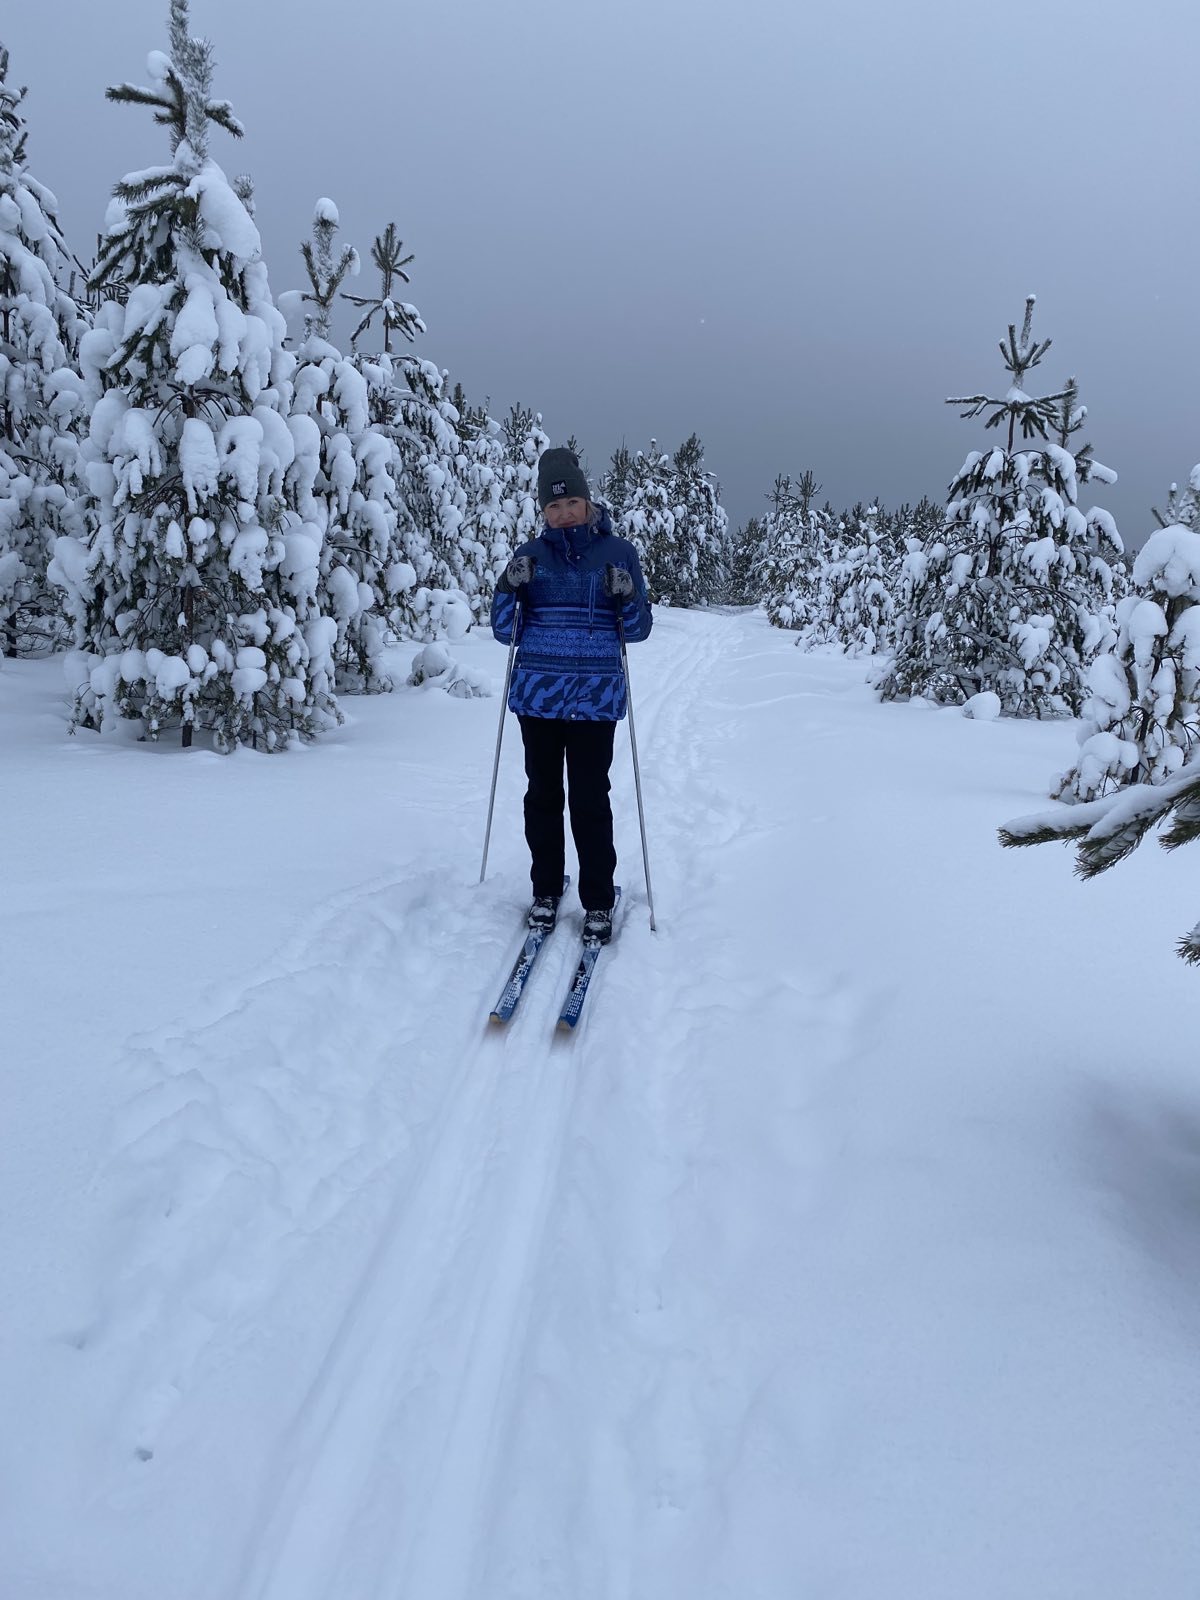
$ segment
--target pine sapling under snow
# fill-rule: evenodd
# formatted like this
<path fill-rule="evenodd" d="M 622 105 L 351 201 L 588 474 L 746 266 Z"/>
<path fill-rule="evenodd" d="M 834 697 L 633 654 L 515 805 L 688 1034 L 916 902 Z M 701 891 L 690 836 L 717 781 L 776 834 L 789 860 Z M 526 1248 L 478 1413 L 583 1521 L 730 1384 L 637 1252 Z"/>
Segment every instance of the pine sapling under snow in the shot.
<path fill-rule="evenodd" d="M 1152 533 L 1135 560 L 1133 575 L 1135 591 L 1120 600 L 1116 608 L 1117 632 L 1115 648 L 1094 660 L 1088 674 L 1089 693 L 1079 734 L 1080 748 L 1075 765 L 1055 783 L 1055 798 L 1087 802 L 1128 784 L 1159 784 L 1180 771 L 1200 742 L 1200 533 L 1186 526 L 1167 526 Z"/>
<path fill-rule="evenodd" d="M 378 663 L 387 635 L 391 590 L 399 562 L 396 544 L 398 456 L 391 438 L 377 423 L 386 410 L 386 391 L 392 376 L 377 363 L 343 355 L 330 341 L 332 311 L 343 281 L 358 270 L 358 254 L 350 247 L 334 248 L 339 222 L 336 205 L 325 197 L 316 204 L 312 238 L 301 247 L 310 287 L 298 298 L 305 311 L 305 335 L 297 354 L 293 406 L 293 427 L 314 427 L 320 463 L 318 473 L 297 511 L 317 535 L 321 552 L 318 605 L 338 625 L 334 656 L 338 690 L 378 690 L 392 687 Z"/>
<path fill-rule="evenodd" d="M 151 107 L 170 132 L 172 163 L 127 178 L 117 186 L 92 284 L 102 294 L 128 285 L 128 300 L 104 304 L 80 354 L 95 400 L 87 449 L 93 538 L 58 541 L 55 568 L 77 626 L 80 647 L 76 722 L 100 728 L 117 716 L 140 718 L 149 737 L 177 725 L 187 746 L 195 728 L 210 730 L 219 749 L 245 742 L 270 751 L 335 719 L 331 654 L 338 628 L 318 607 L 322 531 L 292 509 L 310 491 L 320 467 L 319 441 L 290 414 L 294 358 L 284 350 L 285 321 L 272 301 L 257 230 L 244 201 L 208 153 L 209 124 L 241 134 L 229 104 L 211 97 L 212 48 L 188 34 L 188 0 L 171 0 L 170 56 L 155 51 L 148 60 L 152 87 L 118 86 L 108 98 Z"/>
<path fill-rule="evenodd" d="M 1013 715 L 1076 714 L 1083 703 L 1086 665 L 1111 639 L 1114 571 L 1123 549 L 1112 517 L 1096 507 L 1084 514 L 1077 505 L 1080 486 L 1092 479 L 1111 484 L 1116 475 L 1093 460 L 1089 446 L 1069 447 L 1084 418 L 1073 379 L 1064 390 L 1035 399 L 1023 385 L 1051 344 L 1031 338 L 1032 295 L 1019 337 L 1013 324 L 1000 347 L 1012 381 L 1003 397 L 976 395 L 947 402 L 965 407 L 964 417 L 986 416 L 985 427 L 1002 429 L 1004 442 L 969 455 L 952 484 L 943 527 L 932 544 L 919 583 L 911 572 L 908 593 L 920 610 L 897 618 L 897 655 L 878 686 L 884 699 L 919 694 L 940 702 L 962 704 L 981 692 L 995 692 L 1004 711 Z"/>
<path fill-rule="evenodd" d="M 637 549 L 651 602 L 671 605 L 679 591 L 690 589 L 691 574 L 682 572 L 676 558 L 676 519 L 672 494 L 671 458 L 660 450 L 653 439 L 648 453 L 637 452 L 633 461 L 629 497 L 624 523 L 627 536 Z"/>
<path fill-rule="evenodd" d="M 803 638 L 819 616 L 820 575 L 831 553 L 825 516 L 812 504 L 819 488 L 810 470 L 794 482 L 789 476 L 777 476 L 769 498 L 769 510 L 762 524 L 764 548 L 758 570 L 758 583 L 769 619 L 776 626 L 798 631 Z"/>
<path fill-rule="evenodd" d="M 465 537 L 477 554 L 478 586 L 469 598 L 477 618 L 484 618 L 490 610 L 496 582 L 516 546 L 514 506 L 507 494 L 509 475 L 501 426 L 485 414 L 460 415 L 455 407 L 455 422 L 459 438 L 458 473 L 467 497 L 463 525 Z"/>
<path fill-rule="evenodd" d="M 386 431 L 397 453 L 397 492 L 396 547 L 399 559 L 390 578 L 389 621 L 400 636 L 430 641 L 461 636 L 488 608 L 495 574 L 508 558 L 497 553 L 496 542 L 509 525 L 505 511 L 495 516 L 491 471 L 498 464 L 495 434 L 487 424 L 469 449 L 460 431 L 460 414 L 447 395 L 447 374 L 432 362 L 407 352 L 382 353 L 370 360 L 388 375 Z M 484 501 L 482 531 L 472 520 L 477 494 Z M 406 336 L 423 327 L 411 306 Z"/>
<path fill-rule="evenodd" d="M 629 537 L 627 529 L 627 515 L 631 499 L 634 467 L 632 455 L 627 446 L 622 444 L 614 451 L 609 464 L 601 476 L 597 488 L 601 500 L 608 506 L 613 527 L 623 537 Z"/>
<path fill-rule="evenodd" d="M 1152 512 L 1159 527 L 1183 526 L 1200 534 L 1200 464 L 1192 468 L 1187 485 L 1183 488 L 1174 483 L 1170 486 L 1165 514 L 1152 507 Z"/>
<path fill-rule="evenodd" d="M 731 540 L 727 597 L 728 603 L 736 605 L 757 605 L 764 599 L 763 570 L 767 552 L 766 533 L 763 520 L 752 516 L 744 526 L 734 533 Z"/>
<path fill-rule="evenodd" d="M 464 517 L 468 496 L 459 474 L 460 443 L 456 410 L 445 397 L 445 374 L 430 361 L 393 345 L 401 341 L 411 344 L 426 328 L 415 306 L 395 296 L 396 281 L 410 282 L 405 268 L 416 258 L 406 253 L 394 222 L 372 241 L 371 261 L 379 274 L 379 293 L 340 295 L 362 313 L 351 337 L 352 361 L 367 382 L 377 486 L 381 484 L 385 442 L 391 488 L 388 497 L 388 558 L 372 581 L 376 610 L 365 618 L 368 635 L 376 638 L 382 624 L 403 638 L 458 637 L 474 618 L 465 590 L 478 586 L 472 552 L 465 553 Z M 364 353 L 362 345 L 369 335 L 375 346 Z"/>
<path fill-rule="evenodd" d="M 671 457 L 663 453 L 653 439 L 648 453 L 615 455 L 609 478 L 615 496 L 624 500 L 621 529 L 638 550 L 652 602 L 676 606 L 696 605 L 722 594 L 729 583 L 728 522 L 713 475 L 705 468 L 702 441 L 693 433 Z"/>
<path fill-rule="evenodd" d="M 416 258 L 405 249 L 393 222 L 373 242 L 371 259 L 381 278 L 378 295 L 342 295 L 362 313 L 351 339 L 354 358 L 385 402 L 375 426 L 387 436 L 395 452 L 396 506 L 393 561 L 385 574 L 387 593 L 380 603 L 392 628 L 402 636 L 432 640 L 457 637 L 488 612 L 497 575 L 511 554 L 512 519 L 504 501 L 507 475 L 499 427 L 482 411 L 471 411 L 456 384 L 461 407 L 447 394 L 447 373 L 411 352 L 392 349 L 397 339 L 410 343 L 426 328 L 415 306 L 396 297 L 395 284 L 410 282 L 405 268 Z M 359 345 L 378 320 L 383 334 L 383 349 L 364 358 Z"/>
<path fill-rule="evenodd" d="M 456 410 L 446 396 L 446 374 L 433 363 L 409 356 L 396 363 L 396 438 L 402 461 L 402 494 L 406 515 L 401 544 L 419 574 L 416 588 L 402 596 L 403 609 L 395 614 L 402 633 L 421 639 L 458 638 L 482 610 L 481 596 L 486 587 L 484 550 L 470 535 L 467 525 L 469 494 L 462 475 Z"/>
<path fill-rule="evenodd" d="M 714 476 L 705 467 L 703 444 L 694 432 L 676 451 L 673 458 L 673 502 L 675 525 L 672 555 L 676 576 L 673 603 L 695 605 L 721 597 L 728 583 L 728 515 L 720 504 L 719 489 Z"/>
<path fill-rule="evenodd" d="M 9 52 L 0 44 L 0 651 L 9 656 L 50 648 L 61 641 L 60 602 L 46 579 L 54 537 L 80 535 L 78 460 L 84 413 L 82 382 L 76 370 L 77 347 L 86 322 L 67 288 L 69 261 L 58 223 L 56 198 L 29 172 L 25 157 L 26 129 L 21 109 L 25 92 L 8 84 Z"/>
<path fill-rule="evenodd" d="M 1154 826 L 1171 819 L 1159 842 L 1169 851 L 1200 838 L 1200 754 L 1195 754 L 1172 776 L 1155 783 L 1138 783 L 1081 804 L 1059 806 L 1052 811 L 1017 819 L 1000 830 L 1001 844 L 1010 847 L 1075 840 L 1078 846 L 1075 872 L 1087 880 L 1123 861 Z M 1178 954 L 1190 963 L 1200 966 L 1200 922 L 1178 941 Z"/>
<path fill-rule="evenodd" d="M 542 525 L 542 517 L 538 502 L 538 464 L 550 441 L 542 425 L 542 416 L 514 404 L 503 426 L 509 457 L 509 508 L 513 521 L 513 542 L 515 548 L 536 537 Z"/>
<path fill-rule="evenodd" d="M 889 643 L 895 601 L 888 586 L 884 557 L 877 535 L 878 508 L 859 506 L 840 521 L 834 533 L 829 554 L 819 573 L 814 618 L 805 642 L 835 644 L 850 656 L 873 655 Z"/>

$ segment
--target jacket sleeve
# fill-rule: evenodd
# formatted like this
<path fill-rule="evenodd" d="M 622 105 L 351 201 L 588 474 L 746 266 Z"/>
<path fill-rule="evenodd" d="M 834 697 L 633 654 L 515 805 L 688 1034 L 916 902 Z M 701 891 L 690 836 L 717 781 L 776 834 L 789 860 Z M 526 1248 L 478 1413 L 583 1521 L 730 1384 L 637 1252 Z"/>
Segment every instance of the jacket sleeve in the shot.
<path fill-rule="evenodd" d="M 517 610 L 517 600 L 513 593 L 497 589 L 494 594 L 491 610 L 491 624 L 494 637 L 503 644 L 507 645 L 511 643 Z"/>
<path fill-rule="evenodd" d="M 634 596 L 625 602 L 621 612 L 625 638 L 629 642 L 640 642 L 649 636 L 653 623 L 652 611 L 644 578 L 636 551 L 631 544 L 628 549 L 628 566 L 634 581 Z"/>

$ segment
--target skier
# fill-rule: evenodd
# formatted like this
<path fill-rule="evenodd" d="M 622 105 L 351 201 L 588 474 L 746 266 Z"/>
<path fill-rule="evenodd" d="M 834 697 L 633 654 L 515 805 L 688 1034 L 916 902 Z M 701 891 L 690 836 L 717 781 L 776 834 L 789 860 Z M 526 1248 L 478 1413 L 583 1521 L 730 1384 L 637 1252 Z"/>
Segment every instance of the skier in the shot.
<path fill-rule="evenodd" d="M 603 944 L 611 938 L 616 859 L 609 782 L 616 722 L 625 716 L 627 703 L 618 620 L 628 641 L 643 641 L 652 629 L 652 614 L 637 554 L 631 543 L 614 535 L 607 507 L 592 503 L 584 471 L 573 451 L 560 447 L 544 451 L 538 468 L 538 497 L 545 524 L 540 534 L 517 550 L 498 582 L 491 613 L 493 634 L 508 645 L 517 629 L 517 649 L 508 702 L 521 727 L 528 787 L 524 802 L 525 835 L 530 849 L 533 900 L 528 919 L 530 928 L 548 931 L 555 925 L 564 872 L 564 761 L 572 833 L 580 862 L 579 893 L 585 912 L 584 939 Z"/>

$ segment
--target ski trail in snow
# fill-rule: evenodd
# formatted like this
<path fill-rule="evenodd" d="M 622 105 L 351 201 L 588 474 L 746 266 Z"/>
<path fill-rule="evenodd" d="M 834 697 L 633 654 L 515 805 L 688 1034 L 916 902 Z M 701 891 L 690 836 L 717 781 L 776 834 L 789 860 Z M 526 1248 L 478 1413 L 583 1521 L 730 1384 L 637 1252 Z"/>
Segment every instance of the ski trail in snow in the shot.
<path fill-rule="evenodd" d="M 251 1600 L 389 1600 L 420 1594 L 469 1596 L 479 1528 L 487 1525 L 499 1463 L 495 1443 L 501 1417 L 514 1391 L 528 1334 L 529 1307 L 579 1073 L 587 1068 L 584 1050 L 556 1051 L 546 1027 L 557 990 L 547 982 L 529 1016 L 544 1024 L 536 1044 L 522 1049 L 515 1036 L 493 1035 L 465 1051 L 428 1141 L 426 1159 L 399 1188 L 388 1223 L 282 1454 L 292 1465 L 249 1561 L 243 1593 Z"/>
<path fill-rule="evenodd" d="M 31 1385 L 18 1347 L 5 1397 L 13 1463 L 4 1595 L 174 1600 L 706 1600 L 776 1596 L 1184 1594 L 1198 1565 L 1194 1526 L 1195 1306 L 1180 1249 L 1195 1194 L 1195 1101 L 1186 1042 L 1147 1062 L 1142 1033 L 1104 1011 L 1110 974 L 1088 976 L 1092 1023 L 1045 958 L 1077 955 L 1092 912 L 1065 915 L 1061 942 L 1025 949 L 1038 902 L 990 863 L 992 810 L 1045 780 L 1050 729 L 968 723 L 928 708 L 875 708 L 854 663 L 798 653 L 763 621 L 662 613 L 650 650 L 631 652 L 660 934 L 647 929 L 627 734 L 622 728 L 613 777 L 626 911 L 576 1037 L 551 1033 L 574 954 L 575 900 L 510 1028 L 488 1033 L 484 1020 L 518 939 L 519 764 L 506 755 L 501 867 L 487 892 L 429 865 L 457 859 L 491 746 L 477 708 L 371 704 L 386 760 L 338 751 L 285 785 L 320 817 L 340 817 L 347 796 L 384 792 L 401 851 L 389 873 L 332 845 L 328 873 L 356 886 L 316 907 L 282 953 L 195 1004 L 195 985 L 232 964 L 190 942 L 181 1019 L 120 1051 L 137 1087 L 120 1116 L 117 1154 L 97 1181 L 96 1316 L 80 1286 Z M 432 726 L 447 760 L 411 792 L 393 755 L 415 726 Z M 254 860 L 256 832 L 226 908 L 252 925 L 279 878 Z M 91 926 L 113 931 L 96 975 L 129 963 L 108 905 L 116 873 Z M 213 816 L 245 845 L 245 793 L 240 787 Z M 1132 910 L 1163 887 L 1152 871 L 1108 905 Z M 52 1187 L 64 1149 L 56 1131 L 41 1151 Z M 10 1276 L 10 1301 L 39 1286 L 25 1269 Z M 41 1254 L 43 1218 L 28 1206 L 30 1247 Z M 1163 1000 L 1186 1008 L 1185 984 L 1165 982 Z M 162 916 L 164 962 L 183 964 Z M 61 934 L 77 902 L 64 877 Z"/>
<path fill-rule="evenodd" d="M 632 896 L 615 961 L 589 1002 L 593 1070 L 582 1074 L 573 1137 L 591 1168 L 596 1131 L 612 1119 L 611 1096 L 633 1111 L 623 1140 L 622 1189 L 584 1206 L 584 1225 L 564 1239 L 562 1214 L 578 1202 L 578 1173 L 560 1173 L 550 1249 L 561 1253 L 565 1271 L 543 1275 L 536 1287 L 524 1385 L 510 1395 L 497 1451 L 506 1471 L 494 1494 L 494 1523 L 472 1594 L 531 1596 L 546 1593 L 624 1596 L 633 1591 L 644 1465 L 657 1482 L 656 1499 L 665 1507 L 698 1472 L 700 1431 L 694 1423 L 672 1432 L 691 1367 L 673 1368 L 668 1354 L 682 1327 L 661 1305 L 662 1263 L 671 1246 L 671 1201 L 688 1187 L 688 1122 L 672 1121 L 689 1096 L 677 1094 L 715 1021 L 732 1028 L 740 995 L 728 993 L 727 947 L 719 938 L 711 951 L 690 923 L 701 909 L 714 860 L 747 827 L 747 809 L 736 799 L 716 792 L 704 768 L 712 736 L 710 705 L 723 668 L 728 634 L 691 618 L 637 709 L 660 934 L 651 937 L 641 916 L 645 897 Z M 573 1320 L 603 1286 L 609 1296 L 634 1308 L 639 1346 L 631 1370 L 666 1368 L 666 1379 L 634 1377 L 631 1393 L 612 1389 L 613 1328 L 580 1342 Z M 560 1277 L 577 1285 L 566 1320 L 555 1315 Z M 533 1483 L 556 1485 L 551 1502 L 528 1492 Z M 626 850 L 621 869 L 626 884 L 637 884 Z M 676 1398 L 674 1415 L 665 1410 L 659 1393 Z M 604 1241 L 595 1238 L 599 1211 Z M 631 1454 L 639 1429 L 645 1442 Z M 558 1372 L 570 1350 L 570 1371 Z M 564 1386 L 556 1403 L 553 1381 Z"/>
<path fill-rule="evenodd" d="M 486 1557 L 486 1532 L 504 1504 L 505 1448 L 524 1388 L 531 1313 L 579 1082 L 598 1053 L 614 1048 L 605 988 L 622 984 L 620 941 L 608 952 L 580 1034 L 567 1050 L 555 1048 L 549 1031 L 574 954 L 574 924 L 568 916 L 509 1033 L 466 1047 L 421 1168 L 397 1190 L 393 1213 L 285 1450 L 292 1467 L 247 1565 L 246 1600 L 397 1600 L 424 1594 L 459 1600 L 474 1594 L 473 1574 Z M 676 640 L 665 684 L 644 703 L 645 726 L 656 741 L 665 711 L 677 730 L 663 746 L 669 760 L 676 759 L 717 647 L 711 637 Z M 423 1441 L 420 1464 L 405 1463 L 406 1438 Z M 637 882 L 631 863 L 625 863 L 624 880 Z"/>
<path fill-rule="evenodd" d="M 621 974 L 598 992 L 591 1020 L 607 1071 L 584 1075 L 575 1112 L 577 1153 L 564 1162 L 552 1248 L 561 1250 L 563 1270 L 539 1284 L 526 1367 L 540 1378 L 510 1410 L 501 1446 L 512 1490 L 500 1501 L 474 1593 L 523 1600 L 550 1593 L 605 1600 L 637 1593 L 709 1593 L 721 1562 L 721 1484 L 737 1476 L 737 1456 L 758 1403 L 746 1370 L 744 1311 L 725 1300 L 719 1280 L 679 1267 L 728 1250 L 740 1231 L 762 1225 L 755 1211 L 772 1182 L 804 1202 L 829 1173 L 828 1128 L 810 1115 L 858 1047 L 865 998 L 845 975 L 802 966 L 756 918 L 797 875 L 781 861 L 765 874 L 760 837 L 779 828 L 769 813 L 781 796 L 757 793 L 740 768 L 717 759 L 727 745 L 737 750 L 745 708 L 724 702 L 725 680 L 753 650 L 753 639 L 725 623 L 692 616 L 638 718 L 660 935 L 631 919 L 623 938 Z M 761 1149 L 763 1174 L 723 1173 L 725 1128 L 735 1121 Z M 745 1058 L 743 1039 L 763 1039 L 766 1018 L 778 1034 L 768 1062 Z M 753 680 L 767 690 L 755 704 L 770 709 L 777 652 L 765 652 Z M 768 750 L 763 777 L 774 777 Z M 755 880 L 741 881 L 749 860 Z"/>
<path fill-rule="evenodd" d="M 226 1359 L 227 1347 L 269 1321 L 280 1290 L 301 1273 L 315 1241 L 343 1232 L 349 1248 L 360 1253 L 394 1185 L 394 1172 L 419 1159 L 430 1127 L 447 1098 L 447 1066 L 474 1045 L 478 1019 L 448 1003 L 462 967 L 497 962 L 516 910 L 481 919 L 477 893 L 425 871 L 400 882 L 388 878 L 349 893 L 311 920 L 283 954 L 241 985 L 215 996 L 205 1015 L 140 1041 L 128 1052 L 137 1090 L 118 1119 L 117 1149 L 103 1183 L 114 1215 L 115 1261 L 104 1271 L 98 1315 L 78 1339 L 79 1348 L 100 1344 L 126 1349 L 130 1378 L 112 1436 L 138 1461 L 150 1461 L 173 1412 Z M 436 1024 L 413 999 L 423 992 Z"/>
<path fill-rule="evenodd" d="M 421 1369 L 430 1354 L 422 1334 L 448 1267 L 469 1237 L 471 1212 L 486 1181 L 489 1149 L 495 1136 L 490 1115 L 500 1092 L 500 1080 L 480 1072 L 478 1059 L 467 1055 L 452 1078 L 436 1128 L 431 1129 L 426 1159 L 401 1187 L 377 1251 L 348 1309 L 284 1453 L 294 1464 L 254 1559 L 246 1593 L 267 1600 L 305 1600 L 339 1592 L 346 1540 L 369 1483 L 399 1394 L 407 1382 L 428 1381 Z M 406 1507 L 397 1507 L 398 1517 L 407 1522 Z"/>
<path fill-rule="evenodd" d="M 682 1560 L 714 1452 L 713 1421 L 695 1384 L 698 1333 L 664 1287 L 695 1151 L 712 1108 L 687 1069 L 721 1039 L 733 1055 L 744 1010 L 773 1005 L 817 1033 L 812 982 L 759 973 L 727 916 L 726 853 L 760 831 L 757 802 L 740 782 L 714 782 L 713 758 L 738 712 L 720 699 L 732 644 L 727 619 L 665 617 L 652 672 L 633 671 L 659 935 L 648 932 L 627 729 L 612 773 L 626 905 L 618 938 L 604 958 L 578 1035 L 562 1042 L 551 1031 L 577 951 L 578 909 L 568 910 L 512 1023 L 497 1032 L 483 1022 L 514 950 L 516 906 L 482 917 L 476 891 L 426 872 L 353 890 L 304 929 L 284 956 L 213 1005 L 207 1017 L 140 1042 L 142 1089 L 123 1117 L 119 1188 L 132 1224 L 126 1261 L 93 1336 L 126 1341 L 137 1358 L 130 1442 L 143 1462 L 246 1338 L 289 1345 L 292 1375 L 264 1406 L 269 1444 L 249 1474 L 240 1563 L 209 1587 L 233 1600 L 464 1600 L 516 1592 L 509 1578 L 538 1549 L 545 1564 L 519 1593 L 627 1594 L 634 1577 L 625 1559 Z M 588 1374 L 608 1353 L 549 1313 L 560 1283 L 576 1276 L 587 1259 L 635 1320 L 606 1327 L 610 1348 L 625 1349 L 637 1382 L 588 1401 Z M 579 1160 L 614 1123 L 601 1083 L 613 1083 L 634 1144 L 595 1173 L 610 1221 L 563 1234 L 562 1213 L 580 1200 Z M 531 1484 L 557 1481 L 528 1452 L 558 1448 L 562 1422 L 528 1430 L 547 1402 L 543 1373 L 568 1359 L 578 1446 L 562 1451 L 560 1515 L 529 1501 Z M 591 1552 L 604 1577 L 571 1569 Z M 336 1300 L 313 1299 L 322 1281 L 337 1282 Z M 307 1324 L 298 1344 L 288 1328 L 297 1311 Z M 700 1325 L 718 1310 L 693 1296 Z M 330 1252 L 346 1256 L 330 1278 Z"/>
<path fill-rule="evenodd" d="M 532 1292 L 559 1166 L 558 1157 L 582 1062 L 561 1062 L 557 1052 L 548 1052 L 532 1091 L 526 1158 L 513 1161 L 499 1251 L 494 1271 L 481 1279 L 475 1292 L 455 1414 L 404 1571 L 403 1579 L 376 1592 L 399 1599 L 416 1594 L 470 1595 L 480 1536 L 485 1525 L 497 1464 L 495 1442 L 506 1400 L 512 1392 L 527 1336 Z"/>
<path fill-rule="evenodd" d="M 704 629 L 710 653 L 696 664 L 692 692 L 664 704 L 659 736 L 665 748 L 664 799 L 680 822 L 670 874 L 689 926 L 688 958 L 653 947 L 648 960 L 661 981 L 646 984 L 644 1026 L 654 1042 L 654 1069 L 639 1099 L 648 1151 L 623 1202 L 623 1231 L 636 1274 L 629 1285 L 634 1313 L 624 1330 L 631 1368 L 642 1375 L 636 1410 L 626 1402 L 622 1443 L 645 1479 L 631 1513 L 626 1548 L 646 1593 L 664 1592 L 674 1583 L 699 1593 L 721 1569 L 721 1498 L 712 1487 L 736 1476 L 739 1444 L 757 1400 L 744 1386 L 743 1308 L 729 1304 L 715 1282 L 673 1271 L 673 1255 L 699 1260 L 694 1241 L 706 1239 L 718 1253 L 725 1237 L 754 1227 L 750 1174 L 736 1175 L 723 1204 L 713 1205 L 723 1132 L 735 1116 L 764 1127 L 757 1140 L 763 1171 L 775 1173 L 776 1193 L 815 1194 L 831 1169 L 829 1122 L 806 1115 L 858 1050 L 865 998 L 846 974 L 804 967 L 785 931 L 805 916 L 804 902 L 779 903 L 799 888 L 795 868 L 781 859 L 772 865 L 748 845 L 768 835 L 787 848 L 774 811 L 788 803 L 771 785 L 786 768 L 763 743 L 763 790 L 720 760 L 726 745 L 738 750 L 747 718 L 766 710 L 780 738 L 795 739 L 794 725 L 778 713 L 776 650 L 767 651 L 749 678 L 752 635 Z M 741 1055 L 741 1040 L 762 1030 L 751 1019 L 771 1018 L 775 1040 L 755 1062 Z M 723 686 L 729 676 L 760 692 L 729 704 Z M 704 1162 L 710 1182 L 697 1186 L 694 1163 Z"/>

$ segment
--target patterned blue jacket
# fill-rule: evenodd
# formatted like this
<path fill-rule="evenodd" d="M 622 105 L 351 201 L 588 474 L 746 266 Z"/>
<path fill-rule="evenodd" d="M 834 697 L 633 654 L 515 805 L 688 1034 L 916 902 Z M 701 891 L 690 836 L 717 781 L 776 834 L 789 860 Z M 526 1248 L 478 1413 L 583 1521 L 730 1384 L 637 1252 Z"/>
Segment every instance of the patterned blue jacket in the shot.
<path fill-rule="evenodd" d="M 518 642 L 508 704 L 517 715 L 570 720 L 620 720 L 626 713 L 626 688 L 621 667 L 617 615 L 620 610 L 627 642 L 645 640 L 652 628 L 652 615 L 638 557 L 631 543 L 614 535 L 608 510 L 602 506 L 596 527 L 559 530 L 543 527 L 541 534 L 515 553 L 535 559 L 536 574 L 519 599 L 514 594 L 496 591 L 491 612 L 492 632 L 501 643 L 510 644 L 516 624 Z M 604 569 L 609 564 L 627 569 L 633 577 L 635 594 L 621 606 L 604 594 Z"/>

